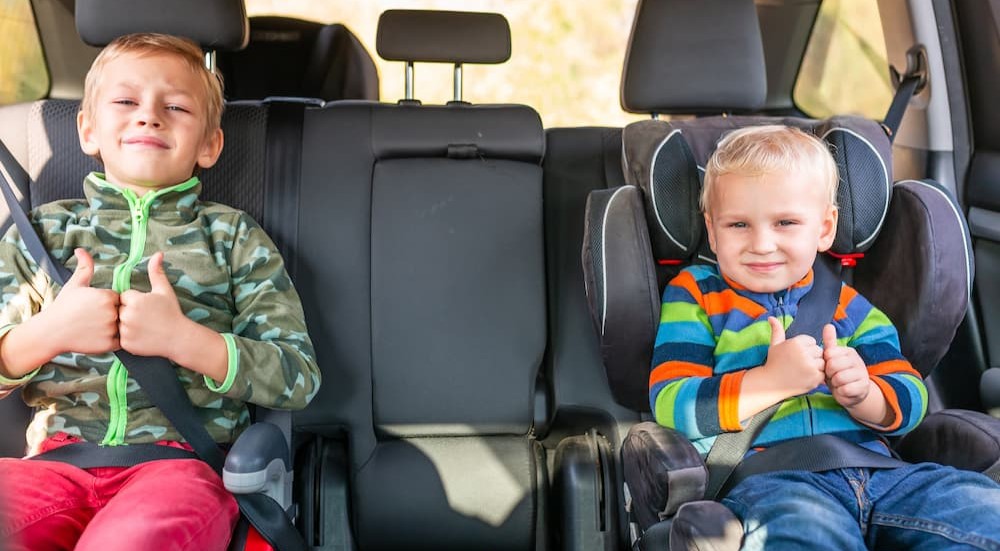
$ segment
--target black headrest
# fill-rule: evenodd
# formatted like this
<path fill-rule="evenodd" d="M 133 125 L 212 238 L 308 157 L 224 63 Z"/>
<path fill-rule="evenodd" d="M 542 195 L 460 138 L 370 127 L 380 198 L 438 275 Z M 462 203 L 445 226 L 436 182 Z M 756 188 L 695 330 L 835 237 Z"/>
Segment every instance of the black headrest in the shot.
<path fill-rule="evenodd" d="M 346 27 L 340 24 L 325 24 L 287 17 L 263 16 L 250 18 L 250 41 L 245 50 L 218 55 L 217 64 L 224 77 L 227 100 L 258 99 L 281 96 L 320 98 L 329 101 L 347 99 L 377 100 L 379 95 L 377 70 L 370 55 L 355 35 Z"/>
<path fill-rule="evenodd" d="M 639 0 L 637 7 L 622 76 L 621 105 L 627 111 L 637 113 L 685 113 L 706 114 L 757 110 L 765 104 L 767 87 L 763 48 L 754 0 Z"/>
<path fill-rule="evenodd" d="M 384 59 L 394 61 L 493 64 L 508 61 L 511 51 L 510 28 L 506 19 L 500 14 L 486 13 L 411 10 L 388 10 L 381 14 L 378 24 L 376 46 L 377 53 Z"/>
<path fill-rule="evenodd" d="M 241 49 L 246 46 L 249 36 L 248 22 L 243 0 L 76 0 L 75 13 L 77 31 L 84 42 L 90 45 L 100 47 L 123 35 L 144 32 L 162 33 L 190 38 L 207 50 L 219 50 L 232 51 Z"/>
<path fill-rule="evenodd" d="M 836 238 L 831 251 L 839 254 L 860 253 L 868 249 L 883 225 L 891 196 L 891 145 L 882 127 L 875 121 L 858 117 L 843 116 L 824 120 L 764 117 L 713 117 L 684 121 L 667 122 L 655 120 L 643 121 L 629 125 L 623 130 L 623 163 L 626 180 L 642 189 L 645 196 L 650 239 L 656 259 L 689 261 L 698 254 L 708 254 L 704 245 L 704 221 L 698 205 L 705 164 L 721 138 L 731 130 L 753 125 L 782 124 L 803 129 L 829 142 L 839 172 L 838 203 L 840 214 Z"/>
<path fill-rule="evenodd" d="M 376 159 L 382 160 L 394 158 L 421 157 L 441 157 L 476 160 L 487 159 L 506 159 L 539 164 L 544 156 L 545 136 L 540 117 L 532 108 L 518 105 L 476 105 L 454 104 L 445 106 L 409 106 L 381 105 L 373 106 L 372 121 L 372 150 Z"/>

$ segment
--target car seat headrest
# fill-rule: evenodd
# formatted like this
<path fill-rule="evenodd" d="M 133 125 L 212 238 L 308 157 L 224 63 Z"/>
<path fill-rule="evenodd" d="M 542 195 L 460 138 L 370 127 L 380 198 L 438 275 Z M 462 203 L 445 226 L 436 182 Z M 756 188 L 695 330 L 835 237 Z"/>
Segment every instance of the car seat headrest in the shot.
<path fill-rule="evenodd" d="M 218 66 L 223 75 L 228 100 L 255 100 L 278 96 L 319 98 L 328 101 L 347 99 L 378 100 L 379 84 L 377 71 L 371 56 L 358 39 L 348 28 L 340 24 L 325 24 L 288 17 L 261 16 L 250 18 L 250 41 L 245 50 L 219 55 L 217 59 Z"/>
<path fill-rule="evenodd" d="M 813 133 L 828 142 L 837 165 L 840 179 L 837 198 L 840 214 L 836 238 L 831 252 L 838 254 L 862 253 L 870 247 L 885 219 L 891 194 L 891 146 L 885 133 L 877 122 L 857 117 L 837 117 L 825 120 L 763 117 L 711 117 L 685 121 L 643 121 L 629 125 L 623 131 L 623 167 L 627 182 L 642 188 L 645 198 L 646 217 L 654 256 L 661 261 L 689 261 L 699 254 L 706 255 L 704 221 L 698 205 L 705 165 L 719 140 L 729 131 L 746 126 L 766 124 L 785 124 Z"/>
<path fill-rule="evenodd" d="M 145 32 L 153 32 L 188 37 L 207 50 L 235 51 L 245 47 L 249 38 L 249 27 L 243 0 L 217 0 L 210 2 L 201 0 L 77 0 L 75 6 L 75 16 L 77 31 L 83 41 L 92 46 L 103 47 L 121 35 Z"/>
<path fill-rule="evenodd" d="M 487 13 L 414 10 L 386 10 L 379 18 L 377 31 L 376 46 L 377 53 L 384 59 L 390 61 L 490 64 L 503 63 L 510 58 L 511 50 L 510 29 L 507 20 L 501 14 Z"/>
<path fill-rule="evenodd" d="M 766 102 L 767 82 L 763 47 L 756 9 L 753 0 L 638 0 L 622 76 L 621 105 L 626 111 L 636 113 L 711 114 L 758 110 Z"/>

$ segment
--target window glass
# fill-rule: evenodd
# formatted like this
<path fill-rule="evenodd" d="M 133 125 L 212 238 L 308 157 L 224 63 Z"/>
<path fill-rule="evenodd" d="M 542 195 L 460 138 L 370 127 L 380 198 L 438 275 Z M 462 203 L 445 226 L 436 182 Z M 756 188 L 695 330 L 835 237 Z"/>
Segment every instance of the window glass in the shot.
<path fill-rule="evenodd" d="M 372 55 L 378 68 L 382 101 L 392 102 L 404 96 L 404 64 L 397 62 L 387 62 L 378 58 L 374 47 L 378 17 L 386 9 L 423 9 L 496 12 L 506 16 L 511 26 L 512 53 L 509 61 L 499 65 L 463 65 L 463 99 L 473 103 L 518 103 L 530 105 L 540 113 L 546 128 L 590 125 L 619 126 L 648 117 L 629 114 L 621 109 L 619 95 L 622 66 L 637 0 L 588 0 L 587 9 L 582 9 L 579 0 L 424 0 L 419 2 L 395 0 L 246 0 L 248 15 L 286 15 L 327 23 L 342 23 L 354 32 Z M 428 104 L 442 104 L 453 97 L 453 71 L 451 65 L 422 63 L 415 66 L 414 97 Z"/>
<path fill-rule="evenodd" d="M 795 86 L 793 97 L 797 107 L 809 116 L 823 118 L 838 114 L 855 114 L 882 121 L 892 99 L 893 91 L 890 80 L 885 43 L 877 3 L 870 0 L 824 0 L 812 31 Z"/>
<path fill-rule="evenodd" d="M 49 87 L 49 81 L 38 33 L 31 8 L 28 0 L 0 0 L 0 34 L 5 42 L 0 51 L 0 105 L 38 99 L 45 96 Z"/>

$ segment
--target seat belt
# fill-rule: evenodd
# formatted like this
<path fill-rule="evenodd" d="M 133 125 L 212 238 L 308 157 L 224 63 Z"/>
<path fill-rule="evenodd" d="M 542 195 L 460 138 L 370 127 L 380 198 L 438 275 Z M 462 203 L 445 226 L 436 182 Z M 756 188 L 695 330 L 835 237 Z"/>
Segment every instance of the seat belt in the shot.
<path fill-rule="evenodd" d="M 927 72 L 926 52 L 920 44 L 910 48 L 906 53 L 907 63 L 906 73 L 900 75 L 895 68 L 890 66 L 893 81 L 897 83 L 896 92 L 883 120 L 883 124 L 891 144 L 894 140 L 909 102 L 913 95 L 926 86 Z"/>
<path fill-rule="evenodd" d="M 824 254 L 817 256 L 813 266 L 814 280 L 812 289 L 802 299 L 799 303 L 796 316 L 785 332 L 789 338 L 798 335 L 809 335 L 822 342 L 822 328 L 833 319 L 839 300 L 842 284 L 839 275 L 839 261 Z M 705 460 L 708 471 L 708 481 L 706 485 L 705 498 L 714 500 L 721 496 L 721 491 L 742 461 L 753 442 L 780 406 L 780 402 L 752 416 L 743 431 L 723 433 L 716 438 Z"/>
<path fill-rule="evenodd" d="M 224 454 L 200 421 L 188 396 L 169 361 L 159 357 L 142 357 L 120 350 L 115 353 L 131 377 L 135 379 L 151 401 L 164 415 L 187 442 L 191 445 L 198 457 L 206 462 L 221 476 L 224 463 Z M 278 503 L 266 496 L 251 494 L 233 494 L 241 511 L 268 542 L 279 551 L 306 551 L 308 547 Z M 34 260 L 56 282 L 63 285 L 72 274 L 50 255 L 13 192 L 13 183 L 5 163 L 0 163 L 0 189 L 23 242 Z M 144 445 L 143 450 L 117 452 L 112 448 L 106 448 L 107 454 L 122 453 L 124 457 L 130 456 L 141 462 L 173 455 L 169 447 L 161 446 L 164 456 L 150 457 L 151 452 L 161 452 Z M 41 459 L 62 457 L 73 460 L 74 454 L 85 455 L 90 447 L 100 447 L 95 444 L 71 444 L 63 447 L 79 446 L 80 453 L 69 450 L 50 456 L 43 454 L 34 457 Z M 0 159 L 16 161 L 4 144 L 0 141 Z"/>

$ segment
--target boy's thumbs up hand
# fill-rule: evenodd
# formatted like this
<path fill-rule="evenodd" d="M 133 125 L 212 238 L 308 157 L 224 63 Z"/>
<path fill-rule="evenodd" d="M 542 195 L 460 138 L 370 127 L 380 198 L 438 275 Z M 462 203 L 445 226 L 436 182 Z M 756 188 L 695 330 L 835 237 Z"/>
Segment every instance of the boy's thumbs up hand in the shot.
<path fill-rule="evenodd" d="M 771 379 L 794 395 L 803 394 L 812 390 L 824 381 L 824 365 L 822 351 L 812 336 L 800 335 L 787 339 L 783 324 L 776 317 L 767 317 L 771 330 L 770 346 L 765 364 L 762 367 Z"/>
<path fill-rule="evenodd" d="M 847 346 L 840 346 L 836 339 L 836 328 L 831 324 L 827 324 L 823 330 L 824 349 L 823 353 L 826 382 L 837 402 L 846 408 L 852 407 L 860 403 L 868 396 L 872 384 L 865 364 L 854 348 Z"/>
<path fill-rule="evenodd" d="M 89 353 L 105 353 L 120 348 L 117 335 L 119 295 L 110 289 L 99 289 L 90 287 L 94 272 L 94 260 L 86 250 L 78 248 L 73 252 L 77 262 L 77 268 L 57 296 L 51 307 L 45 309 L 36 316 L 47 325 L 46 333 L 54 347 L 56 354 L 68 352 Z"/>
<path fill-rule="evenodd" d="M 189 320 L 180 309 L 175 293 L 163 268 L 163 252 L 157 252 L 150 258 L 147 269 L 151 287 L 150 292 L 146 293 L 133 290 L 124 291 L 121 295 L 121 304 L 118 315 L 121 347 L 127 351 L 137 355 L 169 357 L 178 330 Z"/>

